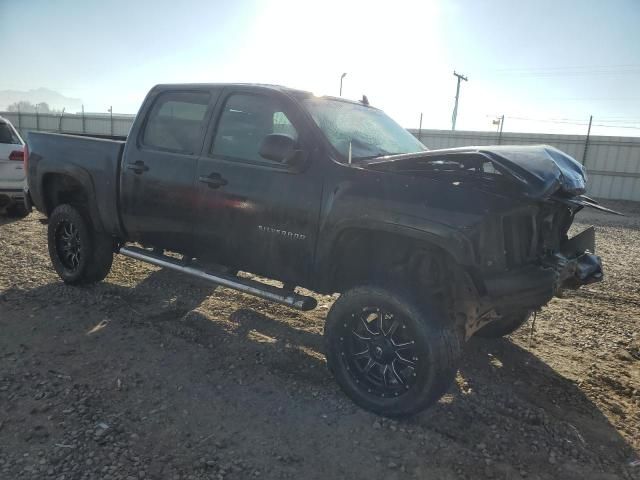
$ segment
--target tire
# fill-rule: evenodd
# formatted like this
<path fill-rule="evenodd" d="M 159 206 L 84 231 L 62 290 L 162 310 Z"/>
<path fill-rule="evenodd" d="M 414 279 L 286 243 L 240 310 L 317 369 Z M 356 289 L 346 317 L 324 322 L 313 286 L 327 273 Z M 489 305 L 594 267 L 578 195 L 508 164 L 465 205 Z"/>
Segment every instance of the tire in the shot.
<path fill-rule="evenodd" d="M 23 218 L 29 215 L 30 212 L 22 202 L 18 202 L 20 203 L 15 203 L 11 205 L 7 208 L 7 215 L 14 218 Z"/>
<path fill-rule="evenodd" d="M 66 283 L 76 285 L 95 283 L 104 279 L 109 273 L 113 258 L 113 240 L 109 236 L 94 230 L 86 215 L 79 209 L 71 205 L 63 204 L 55 208 L 49 218 L 48 227 L 48 250 L 54 268 L 62 280 Z"/>
<path fill-rule="evenodd" d="M 523 325 L 530 317 L 531 313 L 529 310 L 525 312 L 518 312 L 510 314 L 483 327 L 475 333 L 476 336 L 484 338 L 499 338 L 512 333 Z"/>
<path fill-rule="evenodd" d="M 328 367 L 347 396 L 364 409 L 385 416 L 396 417 L 412 415 L 435 403 L 446 392 L 456 375 L 461 349 L 460 337 L 443 325 L 441 318 L 434 309 L 423 306 L 409 297 L 383 288 L 371 286 L 360 286 L 343 293 L 330 309 L 325 326 L 325 349 Z"/>

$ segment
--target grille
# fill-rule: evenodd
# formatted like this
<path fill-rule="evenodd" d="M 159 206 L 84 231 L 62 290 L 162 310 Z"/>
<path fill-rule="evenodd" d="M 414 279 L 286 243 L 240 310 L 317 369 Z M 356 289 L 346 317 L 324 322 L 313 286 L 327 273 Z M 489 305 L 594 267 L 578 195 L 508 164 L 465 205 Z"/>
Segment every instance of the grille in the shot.
<path fill-rule="evenodd" d="M 537 242 L 535 238 L 535 224 L 534 217 L 530 215 L 517 215 L 503 218 L 504 246 L 507 265 L 509 267 L 521 265 L 532 259 L 535 255 Z"/>

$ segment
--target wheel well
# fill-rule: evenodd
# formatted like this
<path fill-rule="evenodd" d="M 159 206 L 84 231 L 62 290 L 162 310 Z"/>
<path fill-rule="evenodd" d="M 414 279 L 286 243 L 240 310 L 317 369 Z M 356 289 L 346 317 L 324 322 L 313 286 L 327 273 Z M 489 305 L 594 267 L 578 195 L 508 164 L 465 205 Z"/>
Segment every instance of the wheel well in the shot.
<path fill-rule="evenodd" d="M 402 283 L 403 287 L 418 288 L 425 288 L 425 282 L 438 281 L 449 263 L 456 261 L 445 251 L 436 245 L 391 233 L 360 229 L 353 229 L 342 234 L 338 240 L 332 256 L 333 270 L 331 277 L 331 283 L 336 291 L 341 292 L 355 285 L 366 283 Z"/>
<path fill-rule="evenodd" d="M 72 177 L 62 174 L 48 174 L 43 180 L 43 190 L 46 213 L 48 216 L 58 205 L 65 204 L 76 204 L 87 208 L 89 199 L 86 191 L 79 181 Z"/>
<path fill-rule="evenodd" d="M 438 246 L 428 242 L 414 239 L 391 233 L 354 229 L 342 234 L 333 250 L 332 263 L 334 267 L 330 278 L 332 291 L 341 293 L 358 285 L 375 284 L 405 291 L 414 296 L 418 303 L 424 303 L 434 307 L 443 313 L 443 320 L 459 327 L 464 325 L 464 318 L 458 315 L 456 305 L 466 306 L 466 302 L 459 302 L 467 293 L 461 294 L 460 288 L 465 282 L 464 270 L 447 251 Z"/>

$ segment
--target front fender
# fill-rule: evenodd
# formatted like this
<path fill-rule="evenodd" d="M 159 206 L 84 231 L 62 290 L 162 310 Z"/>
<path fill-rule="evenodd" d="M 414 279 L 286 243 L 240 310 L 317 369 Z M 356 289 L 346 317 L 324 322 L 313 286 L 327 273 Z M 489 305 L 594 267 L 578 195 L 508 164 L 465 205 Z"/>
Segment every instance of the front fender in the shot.
<path fill-rule="evenodd" d="M 319 238 L 316 259 L 316 270 L 314 278 L 316 278 L 318 283 L 317 287 L 319 291 L 330 291 L 332 270 L 338 258 L 341 239 L 345 233 L 355 230 L 369 231 L 373 234 L 384 233 L 437 247 L 445 251 L 460 265 L 474 265 L 474 252 L 471 240 L 459 231 L 445 225 L 434 222 L 426 223 L 422 220 L 418 226 L 415 219 L 397 217 L 392 221 L 382 221 L 365 217 L 345 219 L 324 230 Z"/>

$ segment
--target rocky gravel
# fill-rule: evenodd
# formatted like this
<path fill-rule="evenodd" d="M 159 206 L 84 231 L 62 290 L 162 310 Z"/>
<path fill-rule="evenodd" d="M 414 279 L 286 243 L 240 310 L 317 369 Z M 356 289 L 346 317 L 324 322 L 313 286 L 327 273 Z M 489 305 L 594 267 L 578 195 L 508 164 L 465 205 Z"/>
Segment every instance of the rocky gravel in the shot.
<path fill-rule="evenodd" d="M 640 479 L 640 205 L 617 202 L 611 206 L 626 211 L 626 217 L 581 211 L 575 230 L 596 223 L 599 252 L 606 266 L 606 280 L 555 299 L 531 322 L 505 340 L 472 340 L 467 346 L 456 384 L 435 407 L 410 419 L 399 421 L 378 417 L 356 407 L 340 392 L 326 369 L 322 348 L 323 320 L 334 298 L 320 296 L 318 310 L 302 313 L 225 289 L 199 284 L 183 276 L 119 257 L 106 281 L 92 287 L 66 287 L 53 272 L 47 254 L 43 217 L 35 213 L 20 221 L 0 218 L 0 479 L 245 479 L 249 478 L 522 479 Z"/>

